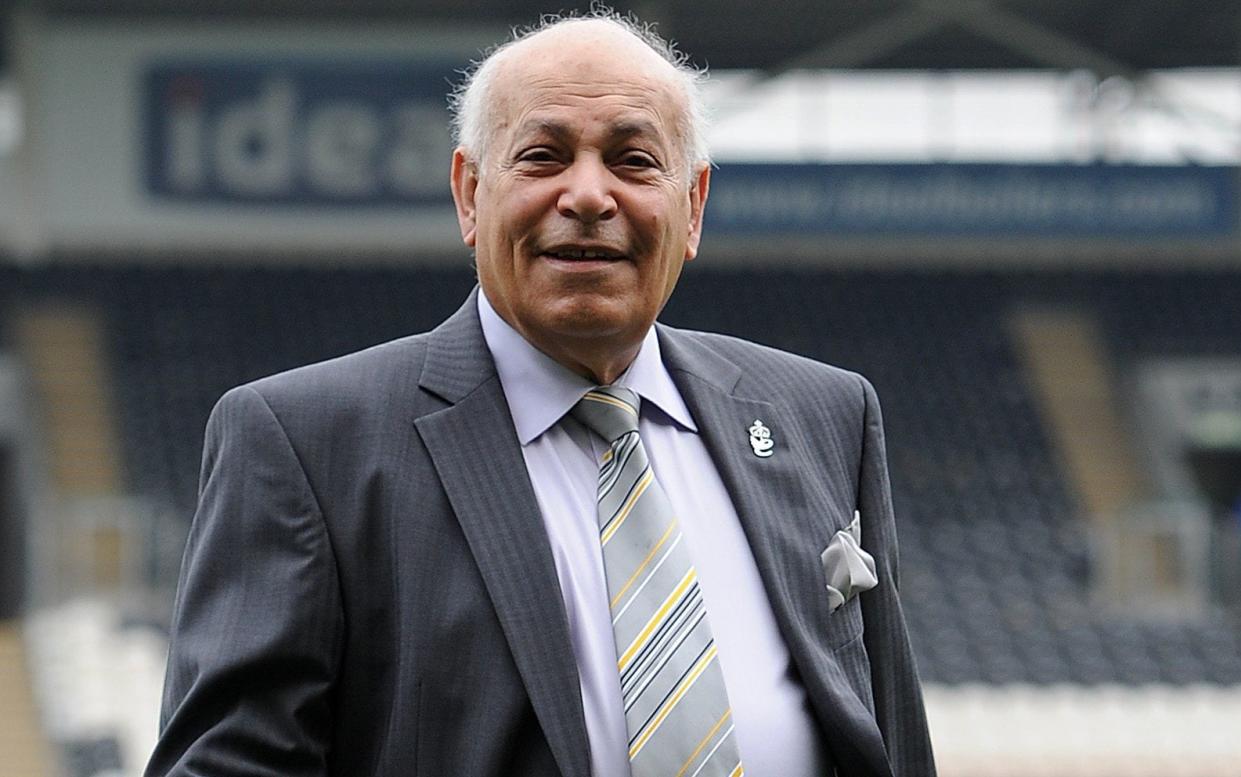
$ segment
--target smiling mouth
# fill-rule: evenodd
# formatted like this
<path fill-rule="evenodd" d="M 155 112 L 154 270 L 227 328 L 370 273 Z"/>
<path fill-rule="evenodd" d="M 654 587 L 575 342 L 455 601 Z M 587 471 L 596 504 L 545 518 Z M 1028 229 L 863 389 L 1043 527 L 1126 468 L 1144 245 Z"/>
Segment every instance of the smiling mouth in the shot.
<path fill-rule="evenodd" d="M 545 250 L 542 254 L 556 259 L 572 261 L 589 260 L 617 260 L 625 258 L 624 254 L 610 249 L 602 248 L 592 248 L 588 249 L 582 248 L 556 247 Z"/>

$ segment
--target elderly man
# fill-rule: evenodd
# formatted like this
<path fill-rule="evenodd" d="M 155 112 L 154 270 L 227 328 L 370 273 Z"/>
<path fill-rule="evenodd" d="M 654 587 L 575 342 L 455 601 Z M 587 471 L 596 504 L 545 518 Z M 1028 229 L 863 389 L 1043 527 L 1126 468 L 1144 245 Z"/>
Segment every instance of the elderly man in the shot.
<path fill-rule="evenodd" d="M 549 22 L 494 52 L 471 76 L 455 104 L 460 145 L 453 156 L 451 183 L 464 242 L 475 250 L 480 289 L 438 329 L 234 389 L 220 401 L 208 426 L 202 490 L 177 597 L 161 735 L 148 775 L 688 776 L 929 775 L 934 772 L 917 678 L 897 597 L 895 540 L 878 407 L 871 386 L 857 375 L 734 339 L 653 325 L 686 262 L 696 255 L 710 178 L 695 71 L 652 33 L 608 13 Z"/>

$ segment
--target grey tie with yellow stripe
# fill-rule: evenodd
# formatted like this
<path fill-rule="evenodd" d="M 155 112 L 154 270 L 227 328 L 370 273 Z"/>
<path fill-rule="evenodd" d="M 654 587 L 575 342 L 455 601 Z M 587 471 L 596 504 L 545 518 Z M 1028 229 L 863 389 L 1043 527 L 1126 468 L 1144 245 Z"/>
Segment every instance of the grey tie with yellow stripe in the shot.
<path fill-rule="evenodd" d="M 736 777 L 743 774 L 726 690 L 695 569 L 671 505 L 654 476 L 638 432 L 639 399 L 632 390 L 608 385 L 588 392 L 574 408 L 571 415 L 611 444 L 603 459 L 598 488 L 598 518 L 628 734 L 628 752 L 633 777 Z"/>

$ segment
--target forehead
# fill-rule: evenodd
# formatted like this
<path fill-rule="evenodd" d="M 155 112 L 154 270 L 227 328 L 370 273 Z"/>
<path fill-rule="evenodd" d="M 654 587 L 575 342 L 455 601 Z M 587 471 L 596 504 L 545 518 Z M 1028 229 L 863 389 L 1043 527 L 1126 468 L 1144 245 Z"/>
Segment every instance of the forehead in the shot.
<path fill-rule="evenodd" d="M 576 125 L 586 121 L 608 126 L 620 133 L 649 132 L 672 138 L 678 135 L 678 126 L 685 108 L 684 90 L 674 68 L 645 44 L 624 31 L 597 27 L 598 23 L 582 22 L 543 32 L 512 47 L 495 78 L 494 130 L 502 133 L 527 128 L 545 128 L 550 114 L 574 111 Z"/>

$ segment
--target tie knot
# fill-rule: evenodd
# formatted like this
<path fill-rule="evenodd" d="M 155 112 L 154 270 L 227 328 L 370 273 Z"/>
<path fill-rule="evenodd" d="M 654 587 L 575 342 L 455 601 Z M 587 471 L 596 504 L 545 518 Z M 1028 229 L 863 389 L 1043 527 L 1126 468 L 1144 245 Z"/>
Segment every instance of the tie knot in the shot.
<path fill-rule="evenodd" d="M 571 415 L 576 419 L 611 443 L 628 433 L 638 430 L 640 400 L 636 393 L 627 388 L 612 386 L 601 386 L 590 391 L 572 408 Z"/>

